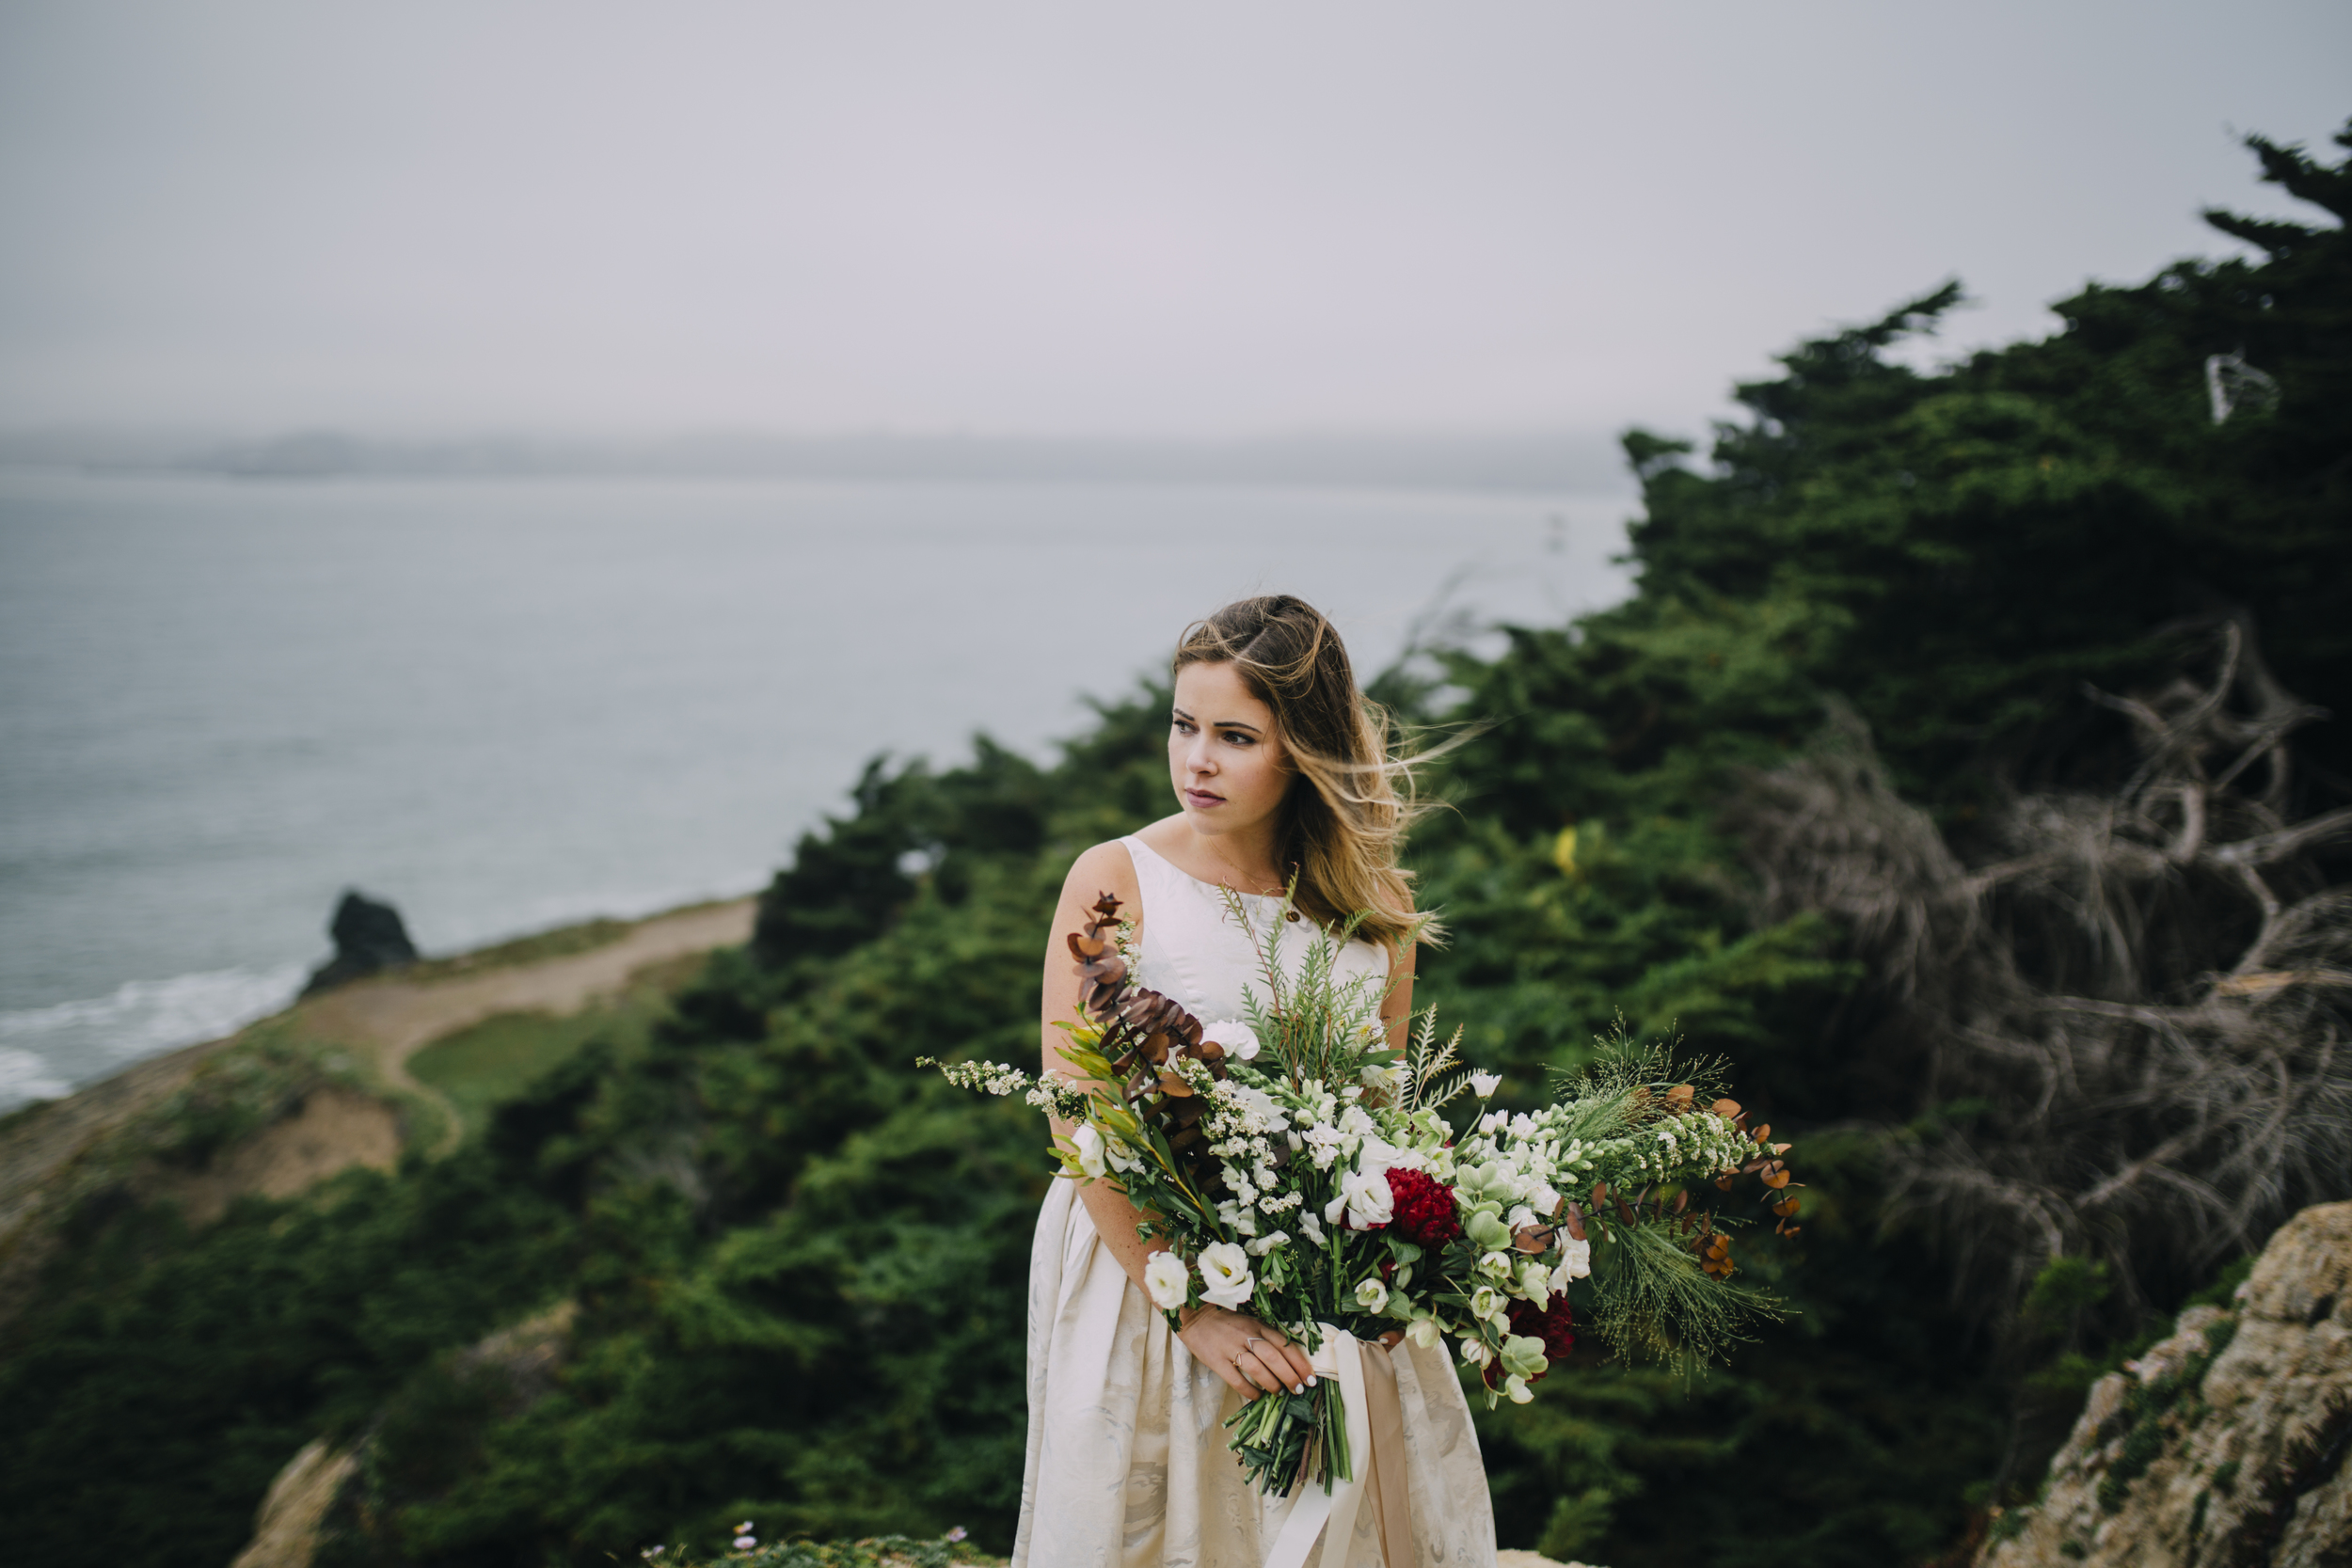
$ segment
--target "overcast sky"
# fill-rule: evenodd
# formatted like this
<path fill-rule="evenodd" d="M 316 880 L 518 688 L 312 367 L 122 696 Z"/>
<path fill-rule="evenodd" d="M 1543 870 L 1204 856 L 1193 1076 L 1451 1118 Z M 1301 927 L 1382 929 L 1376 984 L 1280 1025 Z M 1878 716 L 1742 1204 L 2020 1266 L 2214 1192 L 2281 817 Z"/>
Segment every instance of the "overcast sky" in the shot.
<path fill-rule="evenodd" d="M 326 424 L 388 434 L 504 430 L 644 433 L 701 427 L 1209 436 L 1321 430 L 1695 427 L 1777 347 L 1961 276 L 1981 301 L 1946 341 L 1965 345 L 2046 331 L 2045 305 L 2091 277 L 2135 281 L 2173 257 L 2229 248 L 2195 218 L 2201 204 L 2294 211 L 2252 174 L 2233 130 L 2322 144 L 2352 111 L 2352 7 L 2342 0 L 2037 0 L 2031 4 L 1296 0 L 696 4 L 0 1 L 0 424 L 170 423 L 249 431 Z"/>

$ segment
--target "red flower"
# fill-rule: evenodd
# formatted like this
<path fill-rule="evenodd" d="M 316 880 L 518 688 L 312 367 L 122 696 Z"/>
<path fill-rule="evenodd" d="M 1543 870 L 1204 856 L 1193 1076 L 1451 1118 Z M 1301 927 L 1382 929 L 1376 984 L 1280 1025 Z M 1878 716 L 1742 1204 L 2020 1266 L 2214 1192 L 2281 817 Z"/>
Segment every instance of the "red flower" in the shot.
<path fill-rule="evenodd" d="M 1540 1310 L 1528 1302 L 1514 1300 L 1508 1306 L 1508 1316 L 1511 1333 L 1516 1336 L 1541 1338 L 1548 1361 L 1558 1361 L 1569 1355 L 1575 1342 L 1572 1309 L 1565 1294 L 1554 1294 L 1548 1309 Z"/>
<path fill-rule="evenodd" d="M 1391 1227 L 1406 1240 L 1423 1247 L 1438 1247 L 1461 1236 L 1462 1228 L 1452 1188 L 1439 1183 L 1424 1172 L 1392 1167 L 1386 1174 L 1393 1197 Z"/>

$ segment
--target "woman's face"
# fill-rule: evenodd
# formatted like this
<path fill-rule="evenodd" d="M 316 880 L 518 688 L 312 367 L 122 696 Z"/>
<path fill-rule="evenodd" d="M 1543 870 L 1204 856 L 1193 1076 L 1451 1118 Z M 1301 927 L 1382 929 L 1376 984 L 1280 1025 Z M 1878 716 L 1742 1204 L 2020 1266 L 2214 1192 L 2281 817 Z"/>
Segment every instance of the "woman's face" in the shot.
<path fill-rule="evenodd" d="M 1223 835 L 1270 823 L 1282 801 L 1294 776 L 1270 707 L 1251 692 L 1231 663 L 1193 663 L 1177 672 L 1168 752 L 1171 781 L 1189 824 L 1203 834 Z"/>

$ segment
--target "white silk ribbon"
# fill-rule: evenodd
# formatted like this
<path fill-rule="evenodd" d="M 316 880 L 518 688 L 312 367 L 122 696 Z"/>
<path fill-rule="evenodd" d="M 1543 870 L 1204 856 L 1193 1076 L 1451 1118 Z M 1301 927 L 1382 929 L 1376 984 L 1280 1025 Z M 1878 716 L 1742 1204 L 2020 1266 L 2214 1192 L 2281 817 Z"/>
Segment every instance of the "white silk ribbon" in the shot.
<path fill-rule="evenodd" d="M 1263 1568 L 1305 1568 L 1319 1534 L 1325 1544 L 1316 1559 L 1317 1568 L 1344 1568 L 1373 1461 L 1367 1389 L 1362 1358 L 1364 1347 L 1352 1336 L 1329 1324 L 1318 1323 L 1319 1343 L 1310 1358 L 1317 1377 L 1336 1381 L 1341 1396 L 1353 1480 L 1340 1481 L 1335 1476 L 1329 1493 L 1311 1479 L 1305 1479 Z"/>

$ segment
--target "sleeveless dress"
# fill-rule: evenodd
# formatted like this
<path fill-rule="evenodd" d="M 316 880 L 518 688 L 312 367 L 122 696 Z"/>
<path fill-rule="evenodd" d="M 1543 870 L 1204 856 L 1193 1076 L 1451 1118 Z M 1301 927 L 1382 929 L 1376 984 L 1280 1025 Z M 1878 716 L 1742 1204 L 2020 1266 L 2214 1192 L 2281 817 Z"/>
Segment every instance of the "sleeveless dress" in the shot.
<path fill-rule="evenodd" d="M 1261 1496 L 1227 1448 L 1223 1420 L 1240 1406 L 1240 1396 L 1190 1354 L 1102 1243 L 1072 1180 L 1055 1180 L 1035 1230 L 1027 1316 L 1028 1435 L 1014 1568 L 1260 1568 L 1293 1500 Z M 1497 1552 L 1487 1485 L 1468 1406 L 1447 1351 L 1418 1349 L 1406 1340 L 1392 1352 L 1406 1440 L 1406 1466 L 1418 1562 L 1385 1568 L 1493 1568 Z M 1263 990 L 1250 940 L 1229 916 L 1220 889 L 1189 877 L 1134 837 L 1126 838 L 1143 905 L 1139 983 L 1172 997 L 1205 1023 L 1242 1017 L 1244 984 Z M 1382 1549 L 1366 1508 L 1349 1546 L 1346 1568 L 1383 1568 Z M 1341 974 L 1386 974 L 1386 950 L 1359 941 L 1340 957 Z M 1294 974 L 1311 937 L 1304 922 L 1284 927 L 1281 958 Z M 1278 918 L 1279 899 L 1244 895 L 1256 926 Z"/>

